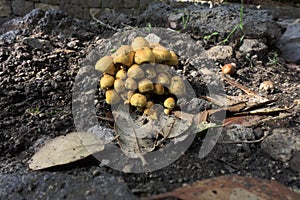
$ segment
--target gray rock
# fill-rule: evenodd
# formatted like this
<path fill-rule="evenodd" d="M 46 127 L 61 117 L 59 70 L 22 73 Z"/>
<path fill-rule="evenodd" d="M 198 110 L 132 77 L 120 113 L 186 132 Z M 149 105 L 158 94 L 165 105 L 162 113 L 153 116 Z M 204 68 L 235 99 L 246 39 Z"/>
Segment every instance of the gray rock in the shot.
<path fill-rule="evenodd" d="M 243 43 L 240 47 L 238 52 L 236 53 L 236 57 L 239 58 L 243 57 L 248 56 L 249 58 L 255 54 L 260 56 L 258 57 L 261 58 L 262 58 L 267 55 L 268 48 L 264 43 L 260 42 L 256 39 L 245 39 L 244 38 Z"/>
<path fill-rule="evenodd" d="M 32 37 L 27 37 L 23 39 L 23 43 L 33 48 L 38 49 L 47 48 L 51 48 L 49 49 L 53 48 L 49 41 L 36 38 Z"/>
<path fill-rule="evenodd" d="M 280 161 L 285 162 L 291 159 L 292 157 L 292 152 L 296 150 L 300 150 L 300 137 L 295 135 L 296 134 L 292 132 L 292 130 L 285 128 L 277 128 L 272 131 L 272 135 L 271 135 L 264 140 L 261 145 L 262 149 L 273 158 Z"/>
<path fill-rule="evenodd" d="M 19 0 L 13 0 L 11 4 L 12 10 L 13 10 L 13 14 L 18 15 L 16 16 L 21 16 L 25 15 L 34 9 L 34 3 L 29 1 Z"/>
<path fill-rule="evenodd" d="M 297 22 L 292 24 L 288 26 L 286 30 L 280 38 L 277 44 L 282 54 L 282 57 L 288 62 L 292 62 L 299 63 L 300 61 L 300 24 L 299 19 Z"/>
<path fill-rule="evenodd" d="M 219 140 L 222 140 L 220 141 L 222 144 L 222 141 L 234 142 L 250 141 L 255 140 L 255 136 L 254 132 L 252 128 L 247 128 L 241 125 L 240 125 L 237 124 L 232 126 L 228 129 L 226 131 L 223 135 Z M 227 148 L 227 149 L 231 154 L 235 154 L 241 151 L 242 150 L 250 153 L 251 152 L 250 148 L 251 144 L 242 143 L 240 144 L 234 145 L 229 145 Z"/>
<path fill-rule="evenodd" d="M 76 175 L 63 172 L 40 172 L 24 171 L 11 174 L 0 174 L 0 199 L 72 199 L 76 200 L 85 199 L 107 199 L 111 200 L 128 199 L 137 199 L 129 190 L 123 180 L 112 175 L 100 173 L 99 168 L 94 167 L 85 172 L 85 170 L 74 172 Z M 86 178 L 82 178 L 83 175 Z"/>
<path fill-rule="evenodd" d="M 231 46 L 224 46 L 219 45 L 215 46 L 206 51 L 208 58 L 213 60 L 223 62 L 230 59 L 231 58 L 233 54 L 233 50 Z"/>
<path fill-rule="evenodd" d="M 0 1 L 0 17 L 6 17 L 10 16 L 10 15 L 12 11 L 10 6 L 8 2 L 9 1 L 1 0 Z"/>

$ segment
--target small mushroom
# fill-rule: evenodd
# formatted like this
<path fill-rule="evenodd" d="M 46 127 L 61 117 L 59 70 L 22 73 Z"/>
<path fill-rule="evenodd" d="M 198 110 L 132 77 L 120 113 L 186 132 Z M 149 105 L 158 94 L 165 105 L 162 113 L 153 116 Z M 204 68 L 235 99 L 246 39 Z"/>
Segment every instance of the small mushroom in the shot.
<path fill-rule="evenodd" d="M 265 81 L 261 83 L 259 87 L 259 90 L 271 93 L 274 92 L 274 87 L 275 89 L 274 84 L 272 81 Z"/>
<path fill-rule="evenodd" d="M 130 104 L 133 106 L 141 108 L 145 107 L 146 103 L 147 103 L 147 99 L 144 95 L 137 93 L 135 93 L 135 95 L 134 93 L 130 99 Z"/>
<path fill-rule="evenodd" d="M 151 80 L 144 78 L 146 79 L 141 80 L 138 84 L 138 88 L 139 92 L 144 93 L 148 92 L 153 90 L 154 86 L 153 88 L 153 82 L 152 84 Z"/>
<path fill-rule="evenodd" d="M 105 94 L 106 98 L 106 103 L 112 105 L 117 103 L 121 100 L 119 95 L 112 89 L 108 90 L 107 90 Z"/>
<path fill-rule="evenodd" d="M 138 37 L 134 38 L 134 39 L 131 44 L 132 49 L 135 51 L 144 47 L 150 47 L 149 42 L 143 37 Z"/>
<path fill-rule="evenodd" d="M 148 63 L 154 63 L 155 61 L 155 56 L 152 51 L 149 47 L 143 47 L 143 48 L 136 50 L 134 58 L 134 62 L 137 64 Z"/>
<path fill-rule="evenodd" d="M 123 45 L 112 55 L 114 63 L 117 64 L 117 63 L 120 64 L 124 65 L 128 67 L 132 65 L 135 53 L 131 47 L 127 45 Z"/>
<path fill-rule="evenodd" d="M 171 59 L 165 63 L 168 65 L 173 66 L 178 66 L 179 60 L 178 62 L 178 57 L 174 51 L 170 51 L 171 57 Z"/>
<path fill-rule="evenodd" d="M 176 104 L 174 98 L 170 97 L 168 98 L 164 101 L 164 105 L 166 108 L 173 109 L 174 108 Z"/>
<path fill-rule="evenodd" d="M 116 79 L 114 82 L 114 88 L 117 93 L 121 93 L 125 91 L 125 82 L 121 79 Z"/>
<path fill-rule="evenodd" d="M 134 92 L 135 91 L 128 91 L 127 94 L 127 98 L 129 99 L 133 96 Z"/>
<path fill-rule="evenodd" d="M 116 71 L 116 67 L 114 65 L 113 58 L 110 56 L 105 56 L 103 57 L 97 61 L 96 66 L 95 64 L 95 69 L 104 73 L 106 73 L 110 75 L 115 75 Z"/>
<path fill-rule="evenodd" d="M 144 76 L 144 72 L 142 68 L 138 65 L 137 64 L 133 64 L 128 70 L 127 72 L 127 76 L 134 79 L 142 79 Z"/>
<path fill-rule="evenodd" d="M 162 73 L 163 73 L 168 76 L 169 79 L 171 79 L 171 77 L 172 77 L 170 73 L 170 69 L 169 66 L 162 64 L 157 64 L 155 67 L 157 74 Z"/>
<path fill-rule="evenodd" d="M 227 74 L 231 75 L 235 73 L 236 71 L 236 64 L 234 63 L 228 63 L 230 64 L 225 64 L 222 68 L 222 72 L 223 74 Z"/>
<path fill-rule="evenodd" d="M 143 64 L 141 67 L 143 68 L 144 72 L 146 78 L 151 79 L 155 78 L 157 74 L 154 67 L 150 64 Z"/>
<path fill-rule="evenodd" d="M 182 78 L 178 76 L 174 76 L 176 77 L 171 78 L 171 80 L 169 88 L 168 88 L 170 93 L 175 95 L 178 96 L 183 96 L 185 93 L 185 86 L 184 82 Z"/>
<path fill-rule="evenodd" d="M 150 117 L 151 119 L 156 120 L 158 119 L 158 117 L 157 113 L 154 109 L 148 108 L 146 108 L 143 113 L 145 115 Z"/>
<path fill-rule="evenodd" d="M 100 88 L 102 89 L 106 89 L 112 86 L 113 86 L 115 79 L 113 76 L 106 74 L 104 74 L 102 78 L 100 80 Z"/>
<path fill-rule="evenodd" d="M 165 92 L 164 86 L 161 84 L 154 84 L 154 86 L 153 93 L 159 95 L 163 95 Z"/>
<path fill-rule="evenodd" d="M 125 88 L 129 90 L 134 90 L 132 91 L 136 90 L 138 86 L 137 87 L 137 83 L 134 79 L 130 78 L 127 78 L 125 82 Z"/>
<path fill-rule="evenodd" d="M 147 101 L 146 105 L 144 106 L 149 109 L 150 108 L 155 104 L 151 101 Z"/>
<path fill-rule="evenodd" d="M 116 76 L 117 79 L 121 79 L 124 80 L 127 78 L 127 74 L 125 69 L 121 68 L 121 69 L 117 71 Z"/>
<path fill-rule="evenodd" d="M 166 108 L 165 110 L 164 108 L 164 113 L 167 115 L 169 115 L 172 109 L 170 109 Z"/>
<path fill-rule="evenodd" d="M 159 63 L 171 60 L 172 56 L 171 54 L 166 48 L 162 47 L 156 47 L 152 49 L 152 51 L 155 56 L 155 60 L 158 64 Z"/>
<path fill-rule="evenodd" d="M 159 73 L 157 76 L 156 83 L 158 83 L 167 86 L 165 85 L 169 85 L 170 81 L 170 80 L 167 74 L 165 73 Z"/>
<path fill-rule="evenodd" d="M 158 47 L 164 48 L 162 45 L 156 42 L 150 42 L 149 44 L 151 49 L 155 49 L 153 48 Z"/>

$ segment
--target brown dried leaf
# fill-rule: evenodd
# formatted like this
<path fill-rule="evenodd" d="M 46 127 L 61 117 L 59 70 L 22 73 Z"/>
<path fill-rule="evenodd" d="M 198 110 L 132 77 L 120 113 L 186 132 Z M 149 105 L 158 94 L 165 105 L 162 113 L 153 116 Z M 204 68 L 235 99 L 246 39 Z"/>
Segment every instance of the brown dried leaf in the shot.
<path fill-rule="evenodd" d="M 103 150 L 106 142 L 101 141 L 95 134 L 88 132 L 72 132 L 64 136 L 60 136 L 53 139 L 49 141 L 37 152 L 33 156 L 29 162 L 29 168 L 33 170 L 38 170 L 60 165 L 67 164 L 84 158 L 95 153 Z"/>
<path fill-rule="evenodd" d="M 241 116 L 226 118 L 223 123 L 223 126 L 229 126 L 235 124 L 239 124 L 244 126 L 247 127 L 257 124 L 261 121 L 260 120 L 264 118 L 264 116 L 255 115 L 253 116 Z"/>
<path fill-rule="evenodd" d="M 238 88 L 246 93 L 246 94 L 251 95 L 257 95 L 257 93 L 251 90 L 251 89 L 232 80 L 223 75 L 220 76 L 225 80 L 231 85 L 237 88 Z"/>
<path fill-rule="evenodd" d="M 219 177 L 200 181 L 192 184 L 188 186 L 183 187 L 167 193 L 153 196 L 147 198 L 143 198 L 143 200 L 157 200 L 169 198 L 174 197 L 183 200 L 247 200 L 251 200 L 255 199 L 260 200 L 281 200 L 283 199 L 296 200 L 300 199 L 300 195 L 281 184 L 275 181 L 265 180 L 255 178 L 236 176 L 223 176 Z"/>

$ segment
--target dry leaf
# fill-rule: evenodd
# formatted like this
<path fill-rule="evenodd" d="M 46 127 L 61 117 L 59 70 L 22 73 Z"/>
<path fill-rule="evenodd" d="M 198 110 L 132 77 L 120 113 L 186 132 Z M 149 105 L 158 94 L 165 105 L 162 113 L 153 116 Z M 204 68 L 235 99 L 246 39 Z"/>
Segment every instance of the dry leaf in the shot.
<path fill-rule="evenodd" d="M 254 200 L 252 199 L 261 200 L 281 200 L 283 199 L 296 200 L 300 199 L 300 195 L 281 184 L 275 181 L 265 180 L 255 178 L 236 176 L 223 176 L 219 177 L 200 181 L 192 184 L 188 186 L 183 187 L 167 193 L 153 196 L 147 198 L 143 198 L 143 200 L 159 200 L 174 197 L 183 200 Z"/>
<path fill-rule="evenodd" d="M 238 88 L 246 93 L 246 94 L 251 95 L 256 95 L 258 94 L 247 87 L 230 79 L 223 75 L 220 76 L 225 80 L 231 85 Z"/>
<path fill-rule="evenodd" d="M 53 139 L 47 142 L 39 151 L 34 154 L 29 163 L 29 168 L 33 170 L 38 170 L 60 165 L 67 164 L 84 158 L 95 153 L 103 150 L 105 145 L 95 134 L 88 132 L 82 132 L 78 133 L 76 132 L 72 132 L 64 136 L 60 136 Z"/>

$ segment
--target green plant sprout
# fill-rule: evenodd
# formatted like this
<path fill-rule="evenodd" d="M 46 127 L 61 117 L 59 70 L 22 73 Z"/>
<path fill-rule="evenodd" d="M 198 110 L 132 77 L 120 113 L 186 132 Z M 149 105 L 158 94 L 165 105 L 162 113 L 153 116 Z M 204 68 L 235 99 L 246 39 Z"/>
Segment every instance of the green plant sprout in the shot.
<path fill-rule="evenodd" d="M 214 36 L 220 35 L 219 34 L 219 32 L 216 32 L 216 31 L 212 33 L 203 37 L 203 40 L 209 40 Z"/>
<path fill-rule="evenodd" d="M 241 6 L 239 14 L 239 23 L 236 25 L 235 26 L 224 40 L 221 41 L 221 44 L 225 44 L 228 43 L 228 42 L 230 38 L 238 29 L 243 30 L 243 22 L 244 6 L 244 2 L 245 1 L 241 0 Z M 244 37 L 243 35 L 240 40 L 241 43 Z"/>
<path fill-rule="evenodd" d="M 187 27 L 187 25 L 190 19 L 190 14 L 188 10 L 186 10 L 185 9 L 184 14 L 182 17 L 183 29 L 186 29 Z"/>
<path fill-rule="evenodd" d="M 269 60 L 267 64 L 268 65 L 276 65 L 280 66 L 281 65 L 279 56 L 277 52 L 269 54 L 272 56 L 268 56 L 268 60 Z"/>

